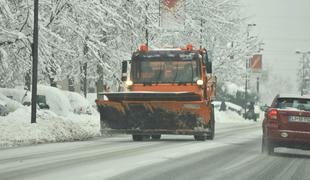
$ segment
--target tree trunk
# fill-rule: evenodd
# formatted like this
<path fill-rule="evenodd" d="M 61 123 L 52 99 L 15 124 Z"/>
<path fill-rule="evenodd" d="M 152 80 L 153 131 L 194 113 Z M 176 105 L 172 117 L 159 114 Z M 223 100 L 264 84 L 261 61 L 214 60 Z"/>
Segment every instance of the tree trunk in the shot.
<path fill-rule="evenodd" d="M 97 93 L 99 92 L 103 92 L 104 83 L 103 82 L 103 68 L 100 64 L 98 65 L 97 66 L 97 72 L 99 76 L 99 77 L 96 83 Z"/>
<path fill-rule="evenodd" d="M 67 77 L 68 81 L 68 89 L 69 91 L 74 92 L 75 90 L 74 82 L 74 78 L 68 75 Z"/>
<path fill-rule="evenodd" d="M 30 70 L 26 72 L 25 79 L 25 89 L 30 91 L 31 85 L 31 75 Z"/>

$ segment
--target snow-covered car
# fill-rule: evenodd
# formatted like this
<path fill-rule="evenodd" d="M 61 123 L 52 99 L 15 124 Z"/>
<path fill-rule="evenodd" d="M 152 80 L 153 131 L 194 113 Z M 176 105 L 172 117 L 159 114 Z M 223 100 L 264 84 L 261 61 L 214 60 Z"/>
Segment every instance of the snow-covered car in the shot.
<path fill-rule="evenodd" d="M 44 106 L 44 104 L 48 105 L 49 110 L 61 116 L 67 116 L 73 111 L 71 106 L 69 100 L 66 95 L 63 91 L 57 88 L 48 86 L 40 85 L 38 85 L 38 101 L 39 103 L 42 102 Z M 41 100 L 40 99 L 41 96 Z"/>
<path fill-rule="evenodd" d="M 307 150 L 310 150 L 310 96 L 299 96 L 277 95 L 274 99 L 272 105 L 266 111 L 263 126 L 262 151 L 269 154 L 273 154 L 276 147 L 282 147 L 295 148 Z"/>
<path fill-rule="evenodd" d="M 64 91 L 66 94 L 68 98 L 72 108 L 73 108 L 73 112 L 77 114 L 87 114 L 91 115 L 92 113 L 92 107 L 88 100 L 78 93 L 74 92 Z"/>
<path fill-rule="evenodd" d="M 8 113 L 16 111 L 16 110 L 22 106 L 21 103 L 18 102 L 9 98 L 0 92 L 0 102 L 2 103 L 0 103 L 2 107 L 1 106 L 2 112 L 0 113 L 4 114 L 8 114 Z M 4 109 L 6 110 L 3 110 Z"/>
<path fill-rule="evenodd" d="M 9 112 L 7 104 L 3 101 L 0 100 L 0 116 L 4 116 L 8 115 Z"/>
<path fill-rule="evenodd" d="M 11 89 L 13 88 L 0 88 L 0 93 L 10 99 L 20 103 L 23 104 L 25 102 L 30 102 L 31 100 L 31 92 L 23 89 L 21 88 Z"/>

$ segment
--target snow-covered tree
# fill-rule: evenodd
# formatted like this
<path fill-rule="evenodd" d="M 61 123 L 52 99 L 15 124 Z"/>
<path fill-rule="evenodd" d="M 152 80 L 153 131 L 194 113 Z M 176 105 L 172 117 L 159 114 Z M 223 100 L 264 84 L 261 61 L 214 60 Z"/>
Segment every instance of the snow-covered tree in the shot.
<path fill-rule="evenodd" d="M 196 47 L 201 46 L 207 48 L 214 63 L 214 70 L 220 80 L 238 81 L 245 72 L 245 57 L 255 51 L 258 39 L 248 39 L 244 18 L 239 14 L 240 4 L 238 0 L 182 0 L 174 1 L 173 6 L 166 6 L 168 1 L 164 0 L 155 1 L 151 0 L 116 0 L 112 1 L 96 0 L 91 1 L 77 0 L 51 0 L 49 1 L 40 1 L 39 23 L 40 29 L 39 36 L 39 78 L 41 82 L 56 86 L 58 81 L 69 79 L 70 82 L 93 83 L 99 80 L 114 86 L 114 90 L 118 87 L 121 61 L 130 58 L 131 54 L 140 44 L 148 42 L 151 47 L 162 47 L 167 45 L 182 46 L 191 43 Z M 33 23 L 33 2 L 28 0 L 0 0 L 0 86 L 12 86 L 24 84 L 25 77 L 29 77 L 32 59 L 31 55 Z M 235 44 L 228 48 L 227 43 Z"/>

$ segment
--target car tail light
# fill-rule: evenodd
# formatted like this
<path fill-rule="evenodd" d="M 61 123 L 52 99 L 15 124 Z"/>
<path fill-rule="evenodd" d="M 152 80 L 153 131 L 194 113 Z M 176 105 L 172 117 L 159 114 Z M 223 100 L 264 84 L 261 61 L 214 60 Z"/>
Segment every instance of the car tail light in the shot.
<path fill-rule="evenodd" d="M 140 47 L 140 51 L 143 52 L 147 52 L 148 50 L 148 46 L 146 44 L 142 44 Z"/>
<path fill-rule="evenodd" d="M 278 111 L 274 109 L 268 112 L 268 119 L 273 120 L 277 120 Z"/>

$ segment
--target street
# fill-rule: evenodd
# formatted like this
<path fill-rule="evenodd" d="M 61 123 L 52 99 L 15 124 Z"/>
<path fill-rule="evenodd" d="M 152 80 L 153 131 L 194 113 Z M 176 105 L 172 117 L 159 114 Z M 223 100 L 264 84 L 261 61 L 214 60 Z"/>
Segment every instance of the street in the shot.
<path fill-rule="evenodd" d="M 163 136 L 162 140 L 156 141 L 133 142 L 130 135 L 119 135 L 106 138 L 102 137 L 82 142 L 77 142 L 46 144 L 0 150 L 0 180 L 17 179 L 97 179 L 283 179 L 309 179 L 308 169 L 310 168 L 310 156 L 305 152 L 298 155 L 293 155 L 298 150 L 282 150 L 283 152 L 273 156 L 269 156 L 261 154 L 261 130 L 260 123 L 255 123 L 241 124 L 236 123 L 232 125 L 225 123 L 221 124 L 217 123 L 216 140 L 203 142 L 194 141 L 192 136 Z"/>

